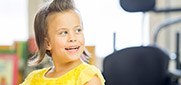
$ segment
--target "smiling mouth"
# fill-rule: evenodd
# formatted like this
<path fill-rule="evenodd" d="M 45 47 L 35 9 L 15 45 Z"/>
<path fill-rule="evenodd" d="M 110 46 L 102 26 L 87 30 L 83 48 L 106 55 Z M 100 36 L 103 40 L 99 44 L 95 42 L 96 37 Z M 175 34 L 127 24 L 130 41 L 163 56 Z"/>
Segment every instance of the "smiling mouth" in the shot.
<path fill-rule="evenodd" d="M 69 51 L 73 50 L 77 50 L 81 47 L 79 46 L 75 46 L 73 47 L 65 48 L 65 50 Z"/>

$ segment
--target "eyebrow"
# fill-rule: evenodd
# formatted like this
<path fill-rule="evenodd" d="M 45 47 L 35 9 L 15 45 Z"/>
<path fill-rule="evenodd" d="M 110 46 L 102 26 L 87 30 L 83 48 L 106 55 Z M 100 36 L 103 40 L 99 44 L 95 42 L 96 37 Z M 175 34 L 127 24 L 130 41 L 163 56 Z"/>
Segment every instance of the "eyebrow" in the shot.
<path fill-rule="evenodd" d="M 68 30 L 70 28 L 61 27 L 56 29 L 57 31 L 62 30 Z M 74 29 L 78 27 L 81 27 L 83 30 L 82 25 L 77 25 L 72 28 Z"/>
<path fill-rule="evenodd" d="M 56 31 L 65 30 L 69 29 L 68 28 L 60 27 L 61 28 L 57 28 Z"/>
<path fill-rule="evenodd" d="M 82 29 L 82 26 L 81 25 L 77 25 L 75 26 L 74 27 L 74 28 L 81 27 Z"/>

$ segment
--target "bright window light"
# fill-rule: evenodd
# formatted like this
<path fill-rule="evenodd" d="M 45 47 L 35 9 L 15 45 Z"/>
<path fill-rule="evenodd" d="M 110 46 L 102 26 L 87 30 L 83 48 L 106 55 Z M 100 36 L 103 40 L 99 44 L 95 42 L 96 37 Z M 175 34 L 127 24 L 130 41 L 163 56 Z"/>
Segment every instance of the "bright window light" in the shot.
<path fill-rule="evenodd" d="M 26 41 L 28 38 L 28 11 L 27 0 L 2 0 L 0 4 L 0 12 L 1 10 L 0 17 L 0 45 L 11 45 L 15 42 L 13 41 Z"/>
<path fill-rule="evenodd" d="M 142 30 L 142 24 L 143 14 L 141 13 L 130 13 L 123 11 L 119 4 L 119 0 L 75 0 L 76 2 L 77 9 L 80 11 L 83 21 L 84 25 L 84 31 L 86 43 L 86 45 L 92 45 L 96 46 L 96 56 L 99 57 L 105 57 L 111 53 L 113 52 L 113 33 L 116 32 L 116 46 L 115 46 L 117 50 L 127 47 L 134 46 L 139 46 L 143 44 L 143 42 L 148 44 L 149 41 L 148 36 L 148 30 L 145 25 L 144 26 L 144 30 Z M 143 24 L 145 24 L 148 25 L 148 22 L 147 22 Z M 143 19 L 146 21 L 149 21 L 145 19 Z"/>

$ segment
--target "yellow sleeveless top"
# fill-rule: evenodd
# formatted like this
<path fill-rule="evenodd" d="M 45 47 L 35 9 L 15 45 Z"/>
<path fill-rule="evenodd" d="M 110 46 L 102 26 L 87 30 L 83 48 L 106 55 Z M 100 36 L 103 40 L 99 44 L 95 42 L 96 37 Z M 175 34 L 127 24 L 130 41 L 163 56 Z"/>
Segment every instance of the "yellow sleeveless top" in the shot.
<path fill-rule="evenodd" d="M 38 70 L 36 70 L 30 73 L 22 84 L 19 85 L 83 85 L 93 78 L 96 74 L 97 75 L 99 79 L 100 78 L 102 85 L 104 85 L 105 80 L 104 79 L 99 69 L 92 65 L 86 64 L 87 63 L 83 63 L 79 65 L 70 71 L 63 75 L 59 77 L 55 78 L 49 78 L 45 77 L 45 73 L 51 68 L 46 68 Z"/>

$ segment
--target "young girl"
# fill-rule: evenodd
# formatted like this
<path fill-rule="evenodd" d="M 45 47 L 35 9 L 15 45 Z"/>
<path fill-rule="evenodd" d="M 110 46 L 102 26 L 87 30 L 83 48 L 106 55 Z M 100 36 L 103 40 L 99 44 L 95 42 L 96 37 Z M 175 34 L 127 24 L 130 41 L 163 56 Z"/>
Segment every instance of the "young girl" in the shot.
<path fill-rule="evenodd" d="M 44 56 L 48 55 L 52 58 L 53 62 L 53 66 L 51 67 L 38 70 L 36 70 L 30 73 L 25 80 L 21 85 L 104 85 L 104 79 L 101 73 L 95 66 L 84 63 L 81 59 L 80 56 L 82 56 L 84 51 L 85 46 L 84 45 L 84 38 L 82 21 L 79 12 L 75 9 L 73 1 L 69 0 L 54 0 L 39 10 L 35 17 L 34 26 L 36 41 L 39 51 L 38 56 L 34 58 L 35 57 L 31 58 L 30 62 L 34 64 L 38 64 L 43 60 Z"/>

